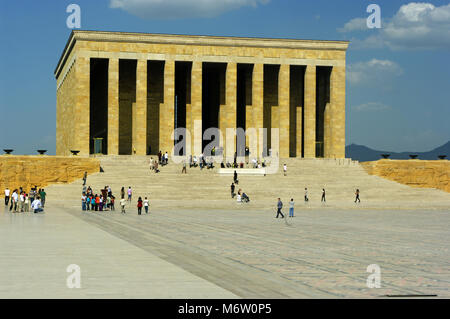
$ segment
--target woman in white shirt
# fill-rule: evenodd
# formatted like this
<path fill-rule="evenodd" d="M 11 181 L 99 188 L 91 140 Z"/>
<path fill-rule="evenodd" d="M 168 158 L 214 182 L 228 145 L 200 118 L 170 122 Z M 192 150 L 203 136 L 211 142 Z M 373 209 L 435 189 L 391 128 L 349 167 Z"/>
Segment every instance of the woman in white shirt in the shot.
<path fill-rule="evenodd" d="M 143 202 L 143 204 L 146 214 L 148 214 L 149 204 L 149 202 L 146 196 Z"/>

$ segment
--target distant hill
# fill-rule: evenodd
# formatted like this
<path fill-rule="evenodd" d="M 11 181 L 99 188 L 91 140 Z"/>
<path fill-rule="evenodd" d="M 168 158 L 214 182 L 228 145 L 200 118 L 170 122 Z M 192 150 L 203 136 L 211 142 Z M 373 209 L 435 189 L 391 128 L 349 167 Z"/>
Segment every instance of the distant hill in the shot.
<path fill-rule="evenodd" d="M 437 160 L 439 155 L 447 155 L 447 159 L 450 159 L 450 141 L 445 144 L 433 150 L 426 152 L 402 152 L 400 153 L 385 151 L 374 150 L 368 147 L 361 145 L 352 144 L 346 147 L 346 157 L 362 162 L 367 161 L 373 161 L 381 159 L 381 154 L 391 154 L 390 159 L 409 159 L 410 154 L 417 154 L 419 159 L 428 160 Z"/>

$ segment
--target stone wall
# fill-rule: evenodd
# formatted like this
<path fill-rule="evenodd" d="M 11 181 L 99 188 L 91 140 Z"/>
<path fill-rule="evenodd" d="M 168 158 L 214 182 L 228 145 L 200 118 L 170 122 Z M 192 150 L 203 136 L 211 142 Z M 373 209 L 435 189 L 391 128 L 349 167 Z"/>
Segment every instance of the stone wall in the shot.
<path fill-rule="evenodd" d="M 73 157 L 47 156 L 18 156 L 4 155 L 0 157 L 0 197 L 4 196 L 4 189 L 7 187 L 12 190 L 22 187 L 28 192 L 32 186 L 45 187 L 51 184 L 60 183 L 69 183 L 82 178 L 86 170 L 88 174 L 100 172 L 100 164 L 99 160 L 91 158 Z"/>
<path fill-rule="evenodd" d="M 450 193 L 450 162 L 447 160 L 437 160 L 433 161 L 419 160 L 388 160 L 384 159 L 377 161 L 360 163 L 370 175 L 375 175 L 413 187 L 432 188 L 437 188 Z"/>

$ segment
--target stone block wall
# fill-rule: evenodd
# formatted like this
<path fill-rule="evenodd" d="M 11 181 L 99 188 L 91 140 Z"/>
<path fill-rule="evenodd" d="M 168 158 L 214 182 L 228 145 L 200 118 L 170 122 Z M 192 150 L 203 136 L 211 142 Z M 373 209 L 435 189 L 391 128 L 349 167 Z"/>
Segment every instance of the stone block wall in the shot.
<path fill-rule="evenodd" d="M 92 158 L 55 156 L 18 156 L 4 155 L 0 157 L 0 197 L 4 197 L 4 190 L 7 186 L 11 191 L 20 187 L 28 192 L 31 187 L 37 186 L 42 189 L 51 184 L 64 183 L 69 183 L 79 179 L 83 178 L 84 172 L 90 174 L 99 172 L 100 168 L 100 164 L 99 160 Z"/>
<path fill-rule="evenodd" d="M 430 188 L 435 188 L 450 192 L 450 161 L 446 160 L 437 160 L 433 161 L 423 160 L 387 160 L 383 159 L 378 161 L 360 163 L 370 175 L 375 175 L 413 187 Z"/>

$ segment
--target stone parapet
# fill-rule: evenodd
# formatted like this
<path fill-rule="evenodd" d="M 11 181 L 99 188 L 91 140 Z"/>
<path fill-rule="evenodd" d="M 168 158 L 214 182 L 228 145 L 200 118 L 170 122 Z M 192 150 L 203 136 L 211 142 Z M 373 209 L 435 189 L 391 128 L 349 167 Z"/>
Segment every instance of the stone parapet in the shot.
<path fill-rule="evenodd" d="M 36 185 L 39 189 L 52 184 L 70 183 L 78 179 L 82 179 L 85 171 L 89 174 L 100 172 L 100 161 L 94 158 L 80 157 L 48 156 L 18 156 L 4 155 L 0 157 L 0 197 L 4 196 L 4 189 L 7 187 L 12 191 L 21 187 L 27 192 Z"/>
<path fill-rule="evenodd" d="M 450 192 L 450 162 L 446 160 L 394 160 L 383 159 L 378 161 L 360 163 L 370 175 L 376 175 L 403 184 L 414 187 L 429 188 L 435 188 Z"/>

